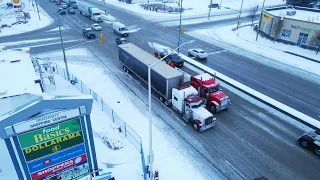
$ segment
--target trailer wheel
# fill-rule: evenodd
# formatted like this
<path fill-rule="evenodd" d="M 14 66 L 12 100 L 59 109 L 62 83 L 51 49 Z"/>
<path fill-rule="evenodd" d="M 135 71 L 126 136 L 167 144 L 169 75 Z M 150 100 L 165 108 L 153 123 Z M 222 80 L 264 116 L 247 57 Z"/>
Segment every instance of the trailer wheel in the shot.
<path fill-rule="evenodd" d="M 78 11 L 80 12 L 81 15 L 82 13 L 82 11 Z"/>
<path fill-rule="evenodd" d="M 302 139 L 300 142 L 300 143 L 303 147 L 307 148 L 311 145 L 310 144 L 307 140 Z"/>
<path fill-rule="evenodd" d="M 319 156 L 320 156 L 320 147 L 316 147 L 315 149 L 315 153 Z"/>
<path fill-rule="evenodd" d="M 164 103 L 166 106 L 170 106 L 170 103 L 166 100 L 165 99 Z"/>
<path fill-rule="evenodd" d="M 194 121 L 193 123 L 193 127 L 196 131 L 200 132 L 198 131 L 200 130 L 198 126 Z"/>
<path fill-rule="evenodd" d="M 159 99 L 162 103 L 163 102 L 163 98 L 164 97 L 160 96 Z"/>
<path fill-rule="evenodd" d="M 216 108 L 213 103 L 212 105 L 211 103 L 210 108 L 210 110 L 215 113 L 217 112 Z"/>

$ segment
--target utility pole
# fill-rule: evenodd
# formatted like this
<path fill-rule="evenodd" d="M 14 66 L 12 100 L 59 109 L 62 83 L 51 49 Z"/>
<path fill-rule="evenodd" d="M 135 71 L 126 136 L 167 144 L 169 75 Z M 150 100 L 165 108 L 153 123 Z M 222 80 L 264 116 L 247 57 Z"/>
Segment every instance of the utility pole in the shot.
<path fill-rule="evenodd" d="M 241 5 L 241 6 L 238 19 L 237 28 L 238 30 L 239 27 L 241 14 L 243 5 L 243 0 L 242 0 Z"/>
<path fill-rule="evenodd" d="M 41 20 L 39 12 L 37 0 L 35 0 L 37 11 L 40 22 Z"/>
<path fill-rule="evenodd" d="M 181 21 L 182 11 L 181 13 L 182 9 L 182 4 L 183 0 L 179 0 L 179 8 L 180 14 L 179 29 L 179 36 L 178 43 L 178 47 L 180 46 L 181 36 L 180 38 L 181 34 L 181 23 L 182 19 Z M 180 53 L 180 48 L 178 48 L 178 53 Z"/>
<path fill-rule="evenodd" d="M 57 14 L 58 14 L 59 27 L 60 37 L 62 48 L 64 59 L 65 66 L 66 70 L 67 80 L 70 81 L 70 77 L 68 68 L 66 55 L 65 52 L 64 44 L 62 36 L 61 27 L 61 23 L 60 19 L 59 10 Z"/>
<path fill-rule="evenodd" d="M 210 5 L 208 6 L 210 6 L 208 14 L 208 20 L 210 20 L 211 12 L 211 10 L 212 0 L 210 0 Z"/>
<path fill-rule="evenodd" d="M 220 6 L 219 4 L 220 7 L 220 11 L 222 7 L 222 5 L 221 7 L 222 3 L 222 0 L 220 0 Z"/>
<path fill-rule="evenodd" d="M 256 42 L 258 39 L 258 34 L 261 26 L 262 16 L 263 11 L 265 3 L 265 0 L 263 2 L 262 10 L 261 8 L 261 13 L 260 17 L 259 24 L 257 31 L 256 38 Z"/>

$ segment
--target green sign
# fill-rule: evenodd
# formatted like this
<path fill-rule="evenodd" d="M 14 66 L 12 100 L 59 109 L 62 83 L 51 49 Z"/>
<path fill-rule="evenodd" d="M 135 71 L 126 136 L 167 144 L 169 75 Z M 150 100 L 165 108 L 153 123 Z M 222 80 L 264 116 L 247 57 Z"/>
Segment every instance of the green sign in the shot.
<path fill-rule="evenodd" d="M 29 132 L 23 134 L 18 136 L 19 141 L 22 148 L 23 149 L 50 141 L 57 138 L 67 136 L 65 135 L 71 134 L 77 132 L 81 130 L 81 125 L 79 117 L 71 120 L 61 123 L 49 126 L 36 130 Z"/>
<path fill-rule="evenodd" d="M 66 149 L 73 146 L 84 142 L 83 137 L 82 131 L 78 131 L 78 132 L 71 133 L 65 136 L 54 139 L 50 141 L 45 142 L 41 144 L 36 145 L 23 149 L 23 151 L 25 158 L 27 162 L 53 153 Z"/>

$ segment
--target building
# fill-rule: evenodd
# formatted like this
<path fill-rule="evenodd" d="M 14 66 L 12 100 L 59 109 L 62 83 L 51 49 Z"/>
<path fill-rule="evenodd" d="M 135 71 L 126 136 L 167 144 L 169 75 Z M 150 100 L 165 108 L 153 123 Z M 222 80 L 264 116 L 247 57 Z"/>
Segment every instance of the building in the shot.
<path fill-rule="evenodd" d="M 36 74 L 30 55 L 28 50 L 6 50 L 4 47 L 0 52 L 0 85 L 1 83 L 0 90 L 0 99 L 5 97 L 16 96 L 22 94 L 28 93 L 33 94 L 42 94 L 42 88 L 40 76 Z"/>
<path fill-rule="evenodd" d="M 317 44 L 320 40 L 320 9 L 313 9 L 311 8 L 283 6 L 283 7 L 268 8 L 262 12 L 262 16 L 260 30 L 264 34 L 268 36 L 272 39 L 286 43 L 300 46 L 306 48 L 313 49 L 317 49 Z"/>

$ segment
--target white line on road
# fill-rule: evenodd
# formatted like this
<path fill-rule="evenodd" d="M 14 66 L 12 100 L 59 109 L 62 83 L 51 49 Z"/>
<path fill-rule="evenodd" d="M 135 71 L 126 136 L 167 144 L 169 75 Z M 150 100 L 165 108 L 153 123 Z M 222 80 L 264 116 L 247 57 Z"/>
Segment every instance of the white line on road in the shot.
<path fill-rule="evenodd" d="M 172 112 L 170 113 L 180 122 L 185 126 L 187 125 L 179 118 Z"/>
<path fill-rule="evenodd" d="M 234 170 L 244 179 L 246 179 L 244 175 L 230 163 L 226 160 L 224 161 Z"/>
<path fill-rule="evenodd" d="M 220 50 L 222 51 L 211 52 L 213 53 L 208 53 L 209 55 L 222 53 L 225 52 L 229 51 L 227 50 Z"/>

